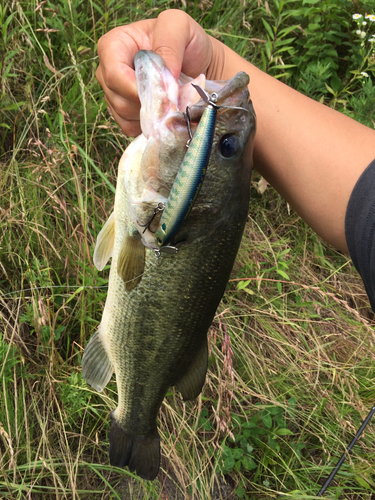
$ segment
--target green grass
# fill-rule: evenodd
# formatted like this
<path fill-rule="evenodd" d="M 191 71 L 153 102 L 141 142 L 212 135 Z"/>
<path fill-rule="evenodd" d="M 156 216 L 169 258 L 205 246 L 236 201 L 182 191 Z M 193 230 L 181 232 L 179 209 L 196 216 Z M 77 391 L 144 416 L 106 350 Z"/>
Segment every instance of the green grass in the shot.
<path fill-rule="evenodd" d="M 209 331 L 210 355 L 208 378 L 202 394 L 196 402 L 184 403 L 172 389 L 162 405 L 159 421 L 162 444 L 162 468 L 157 480 L 150 484 L 125 470 L 109 467 L 108 452 L 109 412 L 116 406 L 116 384 L 112 381 L 101 395 L 90 389 L 80 375 L 82 349 L 100 321 L 107 288 L 108 270 L 98 274 L 91 260 L 96 237 L 112 209 L 118 161 L 127 142 L 108 113 L 101 89 L 95 79 L 97 39 L 112 27 L 155 15 L 165 7 L 184 8 L 212 34 L 269 73 L 301 91 L 373 127 L 375 113 L 374 56 L 369 39 L 375 28 L 369 22 L 364 40 L 354 34 L 358 27 L 351 14 L 374 14 L 374 6 L 361 1 L 249 2 L 175 2 L 170 1 L 116 2 L 77 1 L 38 4 L 27 1 L 3 2 L 0 7 L 0 484 L 0 499 L 182 499 L 269 498 L 313 499 L 375 402 L 374 321 L 362 283 L 350 260 L 323 243 L 270 187 L 262 195 L 258 193 L 259 176 L 254 172 L 250 213 L 243 243 L 228 288 Z M 374 500 L 375 421 L 370 424 L 324 496 L 328 499 Z"/>

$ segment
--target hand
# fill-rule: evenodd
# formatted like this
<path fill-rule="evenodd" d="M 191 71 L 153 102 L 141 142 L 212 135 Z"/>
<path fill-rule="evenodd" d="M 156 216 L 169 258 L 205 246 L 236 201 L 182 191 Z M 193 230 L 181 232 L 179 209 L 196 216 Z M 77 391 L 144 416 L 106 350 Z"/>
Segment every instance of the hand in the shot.
<path fill-rule="evenodd" d="M 179 10 L 165 10 L 155 19 L 146 20 L 116 28 L 101 37 L 98 44 L 98 51 L 100 63 L 96 73 L 97 78 L 105 93 L 105 98 L 114 118 L 126 135 L 135 136 L 141 132 L 139 120 L 140 105 L 137 91 L 133 61 L 135 54 L 141 49 L 154 51 L 162 57 L 176 79 L 181 71 L 191 77 L 195 77 L 202 73 L 206 74 L 209 79 L 221 79 L 221 75 L 224 64 L 224 51 L 220 49 L 220 44 L 207 35 L 201 26 L 185 13 Z"/>

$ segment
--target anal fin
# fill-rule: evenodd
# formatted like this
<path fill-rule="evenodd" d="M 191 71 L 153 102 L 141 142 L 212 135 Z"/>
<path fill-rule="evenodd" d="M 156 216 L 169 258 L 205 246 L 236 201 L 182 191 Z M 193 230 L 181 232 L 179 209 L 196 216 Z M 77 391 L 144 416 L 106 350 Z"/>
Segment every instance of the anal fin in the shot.
<path fill-rule="evenodd" d="M 195 399 L 201 392 L 205 381 L 208 361 L 208 352 L 207 339 L 205 339 L 204 343 L 198 355 L 189 368 L 187 372 L 183 377 L 176 385 L 177 389 L 181 392 L 182 396 L 185 401 Z"/>
<path fill-rule="evenodd" d="M 105 224 L 99 233 L 97 237 L 97 241 L 94 252 L 93 259 L 94 263 L 98 270 L 102 271 L 109 259 L 112 255 L 113 251 L 115 236 L 115 224 L 114 211 L 110 216 Z"/>
<path fill-rule="evenodd" d="M 160 465 L 160 438 L 157 429 L 145 436 L 132 436 L 120 427 L 112 411 L 111 416 L 110 445 L 109 455 L 111 465 L 121 467 L 128 466 L 131 472 L 135 472 L 144 479 L 152 480 L 157 476 Z"/>
<path fill-rule="evenodd" d="M 138 232 L 132 235 L 127 232 L 122 245 L 118 258 L 117 271 L 119 275 L 123 280 L 125 284 L 125 288 L 128 292 L 135 288 L 135 287 L 140 281 L 144 272 L 145 262 L 145 248 L 141 240 L 141 237 Z"/>
<path fill-rule="evenodd" d="M 84 351 L 82 359 L 82 375 L 89 385 L 93 387 L 97 391 L 101 392 L 108 383 L 113 373 L 113 367 L 101 339 L 100 325 L 98 331 L 93 335 Z"/>

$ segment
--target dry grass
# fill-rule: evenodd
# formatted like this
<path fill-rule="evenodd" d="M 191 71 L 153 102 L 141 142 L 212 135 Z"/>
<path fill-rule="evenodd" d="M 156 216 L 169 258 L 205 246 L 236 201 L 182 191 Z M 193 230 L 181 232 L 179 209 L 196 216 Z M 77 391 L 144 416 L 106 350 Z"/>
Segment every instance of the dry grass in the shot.
<path fill-rule="evenodd" d="M 97 233 L 111 211 L 118 159 L 127 143 L 106 111 L 102 93 L 95 83 L 95 42 L 108 28 L 139 18 L 134 6 L 69 2 L 32 4 L 5 2 L 0 13 L 4 44 L 14 50 L 8 74 L 1 65 L 0 123 L 7 125 L 1 128 L 0 192 L 0 499 L 128 499 L 228 499 L 313 498 L 373 404 L 375 399 L 374 322 L 362 283 L 349 260 L 323 244 L 270 188 L 260 197 L 255 188 L 246 233 L 230 284 L 209 331 L 210 357 L 206 386 L 198 401 L 184 404 L 174 390 L 168 394 L 160 411 L 159 425 L 162 442 L 162 468 L 157 480 L 149 484 L 126 471 L 108 466 L 108 414 L 116 406 L 116 385 L 112 381 L 102 395 L 88 389 L 80 374 L 81 351 L 100 320 L 106 294 L 107 274 L 95 271 L 91 257 Z M 374 500 L 374 421 L 367 429 L 324 498 Z M 237 50 L 245 55 L 250 51 L 242 1 L 228 8 L 227 4 L 188 4 L 196 18 L 220 33 L 241 25 Z M 159 7 L 177 6 L 169 1 L 160 6 L 147 3 L 147 16 L 156 15 Z M 246 13 L 261 25 L 257 4 Z M 236 38 L 221 37 L 234 44 Z"/>

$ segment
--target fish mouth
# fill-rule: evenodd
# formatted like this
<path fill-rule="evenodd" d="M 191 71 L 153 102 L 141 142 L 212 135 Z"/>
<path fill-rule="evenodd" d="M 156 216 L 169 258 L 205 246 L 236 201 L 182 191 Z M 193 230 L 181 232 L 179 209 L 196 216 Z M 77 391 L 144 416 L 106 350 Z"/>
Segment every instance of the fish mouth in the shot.
<path fill-rule="evenodd" d="M 139 68 L 140 72 L 145 71 L 149 72 L 153 68 L 160 72 L 164 68 L 166 68 L 166 65 L 164 61 L 161 56 L 159 56 L 156 52 L 145 50 L 139 50 L 134 57 L 134 64 L 135 68 Z M 137 83 L 138 85 L 138 78 Z"/>
<path fill-rule="evenodd" d="M 186 124 L 182 114 L 186 111 L 186 105 L 190 108 L 192 122 L 199 122 L 207 104 L 201 100 L 196 90 L 192 87 L 191 83 L 197 84 L 210 94 L 217 93 L 217 104 L 229 106 L 243 106 L 247 104 L 249 97 L 248 89 L 249 77 L 246 72 L 239 72 L 229 80 L 221 80 L 213 81 L 207 80 L 203 74 L 194 79 L 182 73 L 177 82 L 172 76 L 163 59 L 153 51 L 140 50 L 134 57 L 134 62 L 139 96 L 144 114 L 148 119 L 152 116 L 156 116 L 158 120 L 165 119 L 169 113 L 175 116 L 169 118 L 168 122 L 174 121 L 180 126 Z M 147 126 L 143 127 L 141 114 L 141 127 L 144 134 Z M 225 112 L 221 109 L 220 113 Z"/>
<path fill-rule="evenodd" d="M 163 59 L 154 52 L 145 50 L 139 50 L 134 57 L 134 63 L 135 67 L 142 68 L 142 66 L 152 64 L 157 67 L 162 68 L 160 67 L 165 66 Z"/>

